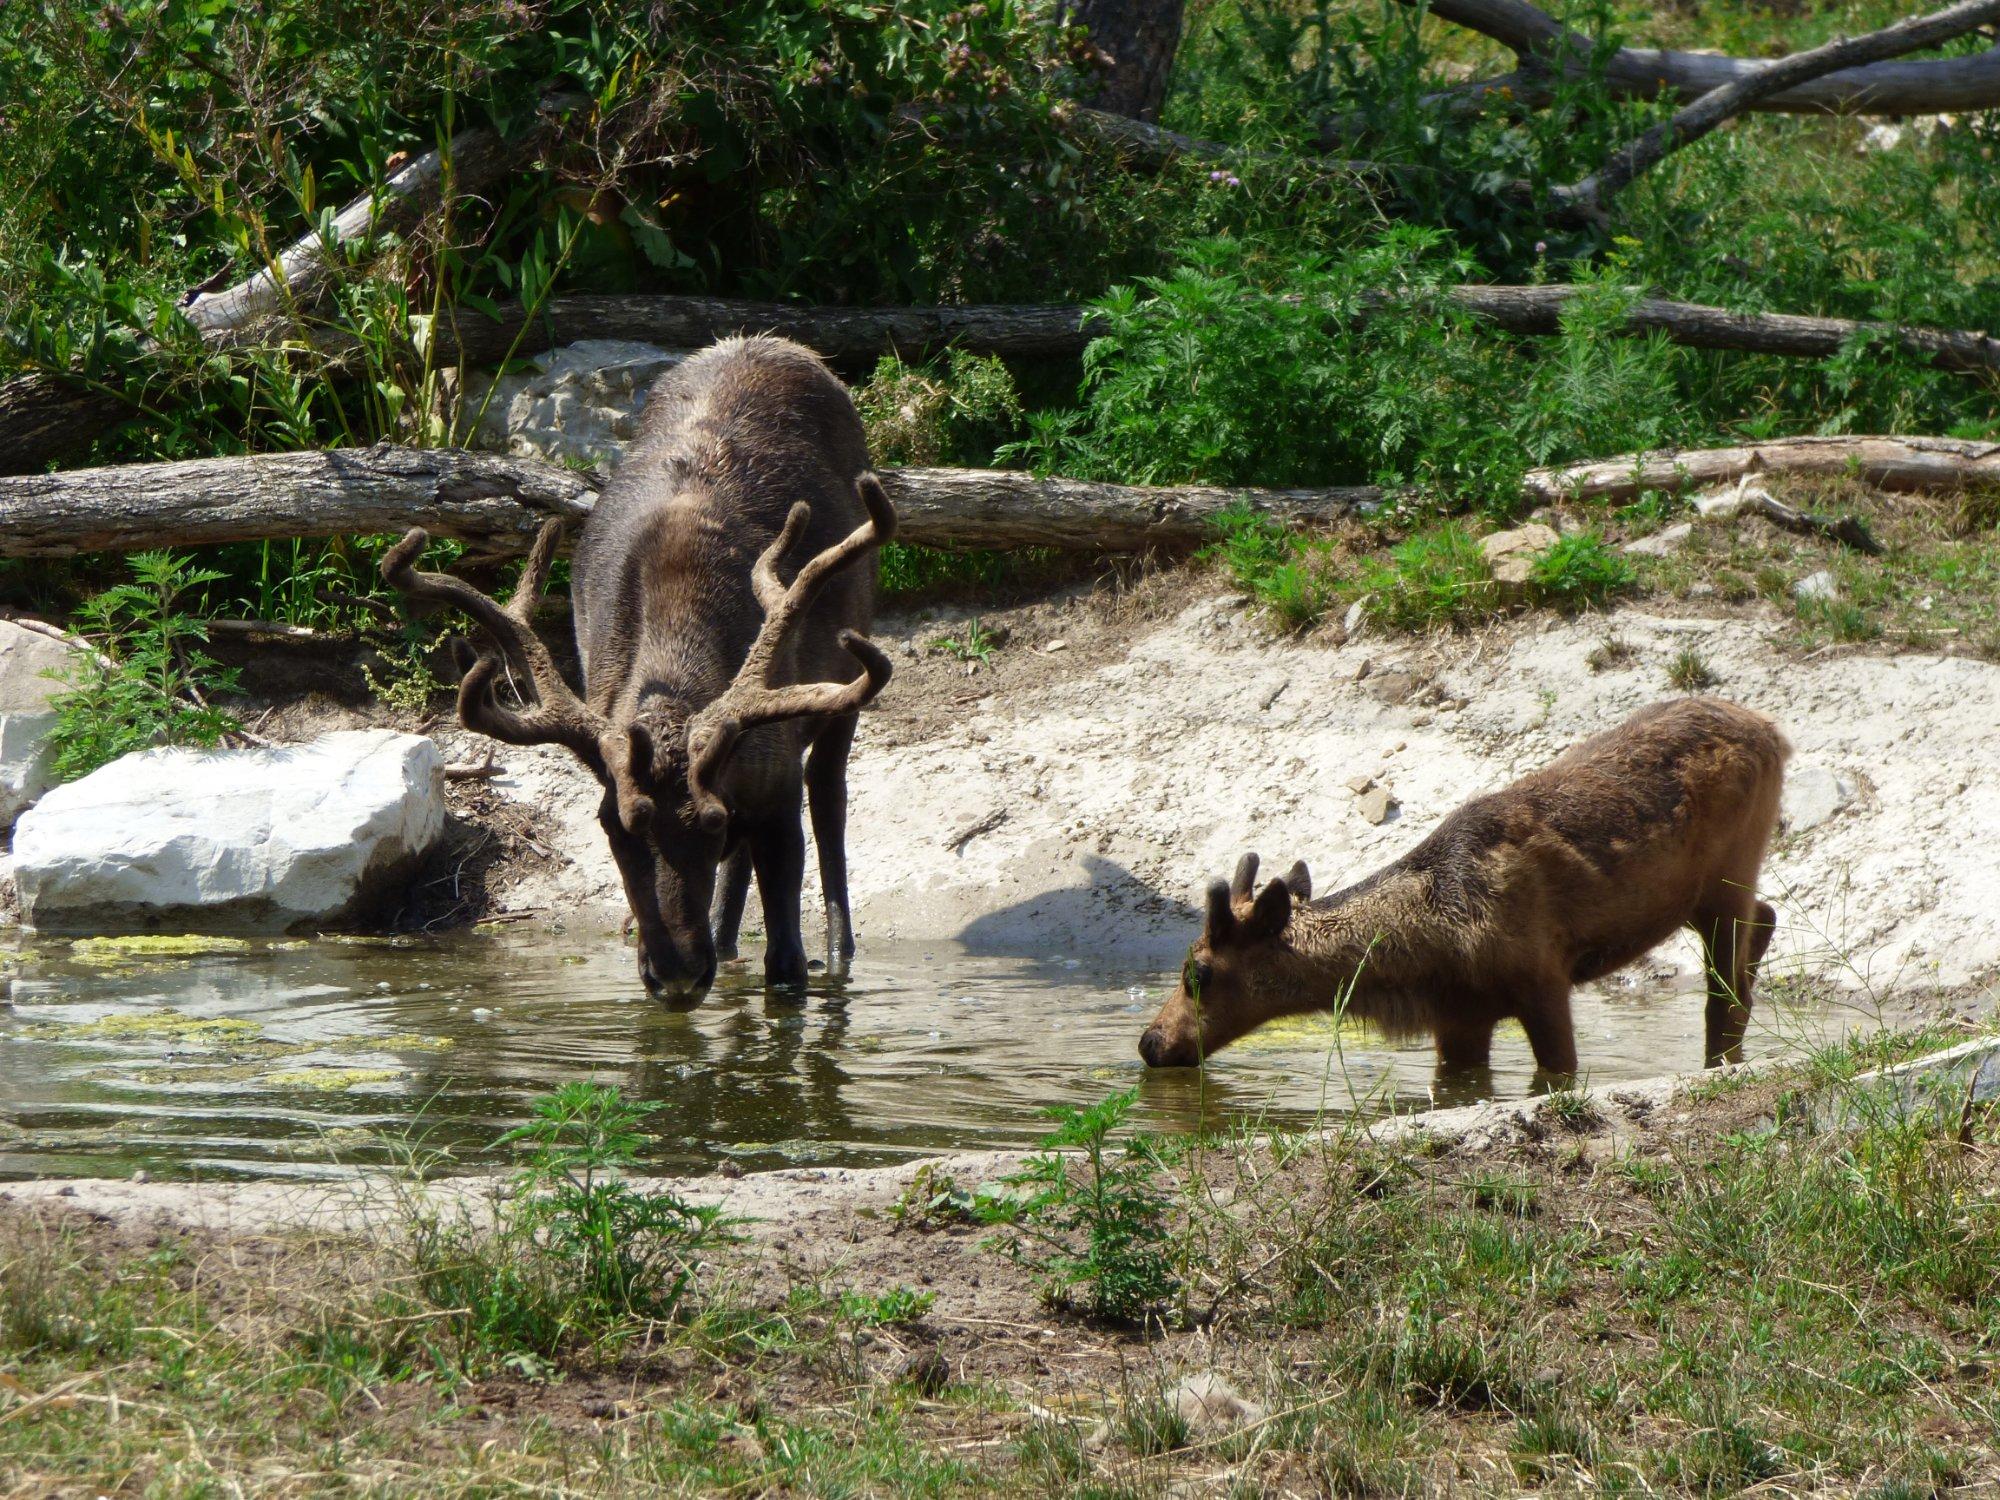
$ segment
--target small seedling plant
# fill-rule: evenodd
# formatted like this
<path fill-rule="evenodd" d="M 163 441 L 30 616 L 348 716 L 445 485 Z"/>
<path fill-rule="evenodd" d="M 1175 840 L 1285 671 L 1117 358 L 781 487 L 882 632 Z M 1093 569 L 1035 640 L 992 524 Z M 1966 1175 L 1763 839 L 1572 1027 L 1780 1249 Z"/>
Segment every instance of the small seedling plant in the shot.
<path fill-rule="evenodd" d="M 962 637 L 942 636 L 933 640 L 932 645 L 962 662 L 984 666 L 988 665 L 999 643 L 993 634 L 984 627 L 975 616 L 968 623 Z"/>
<path fill-rule="evenodd" d="M 51 737 L 54 775 L 66 782 L 80 778 L 128 753 L 161 744 L 211 746 L 239 727 L 233 717 L 208 703 L 209 696 L 235 693 L 238 675 L 196 648 L 208 641 L 207 624 L 188 604 L 192 594 L 225 575 L 164 551 L 134 554 L 129 561 L 133 580 L 107 589 L 79 606 L 75 621 L 96 651 L 80 654 L 68 672 L 49 674 L 67 685 L 50 699 L 57 720 Z"/>
<path fill-rule="evenodd" d="M 1044 1297 L 1054 1305 L 1076 1308 L 1106 1321 L 1133 1322 L 1164 1314 L 1177 1297 L 1181 1281 L 1168 1254 L 1170 1198 L 1161 1185 L 1162 1164 L 1153 1142 L 1141 1133 L 1114 1147 L 1111 1140 L 1137 1099 L 1136 1088 L 1113 1095 L 1086 1109 L 1058 1106 L 1045 1112 L 1059 1124 L 1019 1172 L 1001 1179 L 1012 1192 L 982 1201 L 982 1213 L 1008 1232 L 988 1242 L 1039 1276 Z"/>

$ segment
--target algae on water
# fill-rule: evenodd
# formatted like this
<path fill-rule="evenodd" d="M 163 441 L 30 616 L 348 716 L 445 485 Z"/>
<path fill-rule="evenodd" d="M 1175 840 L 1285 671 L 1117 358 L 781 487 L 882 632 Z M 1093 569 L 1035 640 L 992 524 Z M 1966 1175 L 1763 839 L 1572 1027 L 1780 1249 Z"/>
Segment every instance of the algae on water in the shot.
<path fill-rule="evenodd" d="M 400 1068 L 370 1067 L 307 1067 L 297 1069 L 276 1071 L 263 1075 L 262 1082 L 273 1088 L 301 1089 L 319 1092 L 338 1092 L 368 1084 L 392 1081 L 404 1076 L 406 1070 Z"/>
<path fill-rule="evenodd" d="M 194 1017 L 170 1007 L 156 1011 L 109 1015 L 94 1021 L 73 1023 L 55 1022 L 29 1028 L 28 1034 L 39 1037 L 70 1039 L 121 1040 L 159 1039 L 178 1042 L 218 1044 L 245 1041 L 261 1037 L 262 1027 L 255 1021 L 228 1017 Z"/>
<path fill-rule="evenodd" d="M 139 934 L 82 938 L 70 943 L 72 959 L 85 963 L 112 964 L 157 957 L 188 957 L 247 952 L 253 947 L 249 940 L 209 935 Z"/>

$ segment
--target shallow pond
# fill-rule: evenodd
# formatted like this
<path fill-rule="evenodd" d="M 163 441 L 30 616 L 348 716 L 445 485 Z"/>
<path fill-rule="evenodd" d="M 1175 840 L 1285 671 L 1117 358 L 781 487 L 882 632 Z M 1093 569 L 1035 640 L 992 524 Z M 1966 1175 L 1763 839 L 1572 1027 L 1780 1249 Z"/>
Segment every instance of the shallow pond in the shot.
<path fill-rule="evenodd" d="M 228 952 L 148 953 L 91 943 L 17 942 L 0 965 L 0 1175 L 323 1175 L 443 1149 L 468 1166 L 504 1159 L 490 1145 L 541 1092 L 570 1079 L 594 1078 L 661 1105 L 651 1159 L 662 1172 L 701 1172 L 731 1158 L 747 1169 L 803 1164 L 875 1164 L 948 1149 L 1029 1145 L 1047 1128 L 1040 1111 L 1140 1084 L 1140 1122 L 1165 1130 L 1242 1121 L 1297 1127 L 1325 1111 L 1374 1111 L 1528 1093 L 1533 1067 L 1519 1030 L 1502 1029 L 1490 1072 L 1437 1079 L 1427 1046 L 1394 1047 L 1322 1019 L 1277 1024 L 1222 1053 L 1207 1070 L 1147 1074 L 1135 1055 L 1137 1036 L 1173 982 L 1172 972 L 1136 972 L 1064 958 L 1031 962 L 970 957 L 947 944 L 868 947 L 846 986 L 817 985 L 803 1005 L 767 1000 L 755 970 L 729 974 L 696 1012 L 670 1013 L 638 992 L 629 951 L 605 933 L 507 930 L 435 939 L 245 943 Z M 1594 1083 L 1699 1066 L 1702 999 L 1688 984 L 1641 979 L 1578 993 L 1578 1045 Z M 1845 1028 L 1851 1016 L 1761 1005 L 1749 1052 L 1763 1056 Z"/>

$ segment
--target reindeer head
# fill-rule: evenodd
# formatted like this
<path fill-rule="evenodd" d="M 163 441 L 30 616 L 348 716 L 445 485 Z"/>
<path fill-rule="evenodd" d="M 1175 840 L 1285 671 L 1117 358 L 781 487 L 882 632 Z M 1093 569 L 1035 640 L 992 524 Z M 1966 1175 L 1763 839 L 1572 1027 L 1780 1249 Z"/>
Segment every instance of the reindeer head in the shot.
<path fill-rule="evenodd" d="M 1252 890 L 1259 863 L 1256 853 L 1244 854 L 1230 882 L 1216 881 L 1208 888 L 1205 931 L 1189 951 L 1175 992 L 1140 1038 L 1139 1052 L 1149 1067 L 1192 1066 L 1272 1018 L 1299 1010 L 1296 987 L 1287 981 L 1289 946 L 1285 938 L 1296 903 L 1310 899 L 1312 881 L 1303 860 L 1253 897 Z"/>
<path fill-rule="evenodd" d="M 890 661 L 873 643 L 848 629 L 838 639 L 863 670 L 852 682 L 785 682 L 796 658 L 798 628 L 829 576 L 894 535 L 895 511 L 873 475 L 863 474 L 855 485 L 870 518 L 835 545 L 814 556 L 787 586 L 777 570 L 810 521 L 810 506 L 800 501 L 752 569 L 752 585 L 766 616 L 742 666 L 724 693 L 682 723 L 631 716 L 612 721 L 573 694 L 528 622 L 561 536 L 560 519 L 543 525 L 510 602 L 504 607 L 460 579 L 414 570 L 429 536 L 414 528 L 381 559 L 382 576 L 407 596 L 456 605 L 484 630 L 498 654 L 482 654 L 461 680 L 457 708 L 466 727 L 513 744 L 564 744 L 605 786 L 599 816 L 624 884 L 639 936 L 639 974 L 648 991 L 676 1005 L 696 1005 L 714 980 L 716 957 L 708 910 L 717 864 L 730 847 L 732 817 L 726 772 L 744 734 L 778 720 L 852 713 L 878 695 L 890 677 Z M 503 664 L 527 684 L 533 702 L 513 708 L 498 701 L 497 680 Z"/>

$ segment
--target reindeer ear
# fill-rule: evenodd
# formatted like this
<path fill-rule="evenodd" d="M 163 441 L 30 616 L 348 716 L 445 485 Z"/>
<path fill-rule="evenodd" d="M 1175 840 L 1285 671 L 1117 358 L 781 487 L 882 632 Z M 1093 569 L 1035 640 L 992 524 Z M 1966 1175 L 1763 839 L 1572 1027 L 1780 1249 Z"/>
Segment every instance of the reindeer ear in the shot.
<path fill-rule="evenodd" d="M 1281 877 L 1296 901 L 1310 901 L 1312 893 L 1312 880 L 1305 861 L 1299 860 Z"/>
<path fill-rule="evenodd" d="M 1249 917 L 1242 922 L 1241 937 L 1244 942 L 1260 941 L 1278 936 L 1290 922 L 1293 910 L 1291 891 L 1283 878 L 1269 882 L 1257 897 Z"/>
<path fill-rule="evenodd" d="M 1259 865 L 1259 856 L 1254 852 L 1246 852 L 1239 860 L 1230 884 L 1230 893 L 1233 899 L 1241 901 L 1250 897 Z"/>
<path fill-rule="evenodd" d="M 1226 943 L 1233 936 L 1237 923 L 1232 909 L 1230 884 L 1218 879 L 1210 885 L 1207 892 L 1206 936 L 1212 947 Z"/>

